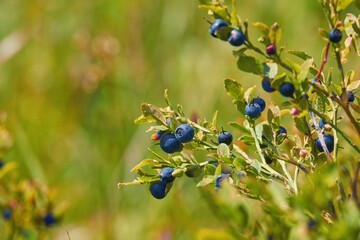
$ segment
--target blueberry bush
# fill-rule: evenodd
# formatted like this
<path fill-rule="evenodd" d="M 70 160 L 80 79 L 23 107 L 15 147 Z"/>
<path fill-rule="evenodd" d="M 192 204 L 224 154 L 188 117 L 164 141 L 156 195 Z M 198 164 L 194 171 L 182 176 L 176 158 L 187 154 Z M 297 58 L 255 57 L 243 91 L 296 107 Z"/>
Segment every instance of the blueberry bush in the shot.
<path fill-rule="evenodd" d="M 360 69 L 346 69 L 347 57 L 351 54 L 360 56 L 359 36 L 360 32 L 359 16 L 345 11 L 351 3 L 360 8 L 360 0 L 319 0 L 328 28 L 319 28 L 319 37 L 325 42 L 321 56 L 314 57 L 303 51 L 288 49 L 282 37 L 281 27 L 277 22 L 270 26 L 260 22 L 250 23 L 237 14 L 235 1 L 210 1 L 199 0 L 199 7 L 209 12 L 209 36 L 227 42 L 236 48 L 233 52 L 239 70 L 253 75 L 261 80 L 261 85 L 243 89 L 241 81 L 228 78 L 223 80 L 224 92 L 231 98 L 236 110 L 242 115 L 242 121 L 230 121 L 227 126 L 217 126 L 217 111 L 210 120 L 188 117 L 180 104 L 174 105 L 170 100 L 166 89 L 164 95 L 166 106 L 160 107 L 146 103 L 141 104 L 142 115 L 135 120 L 136 124 L 153 123 L 147 131 L 152 133 L 153 145 L 148 148 L 154 157 L 142 161 L 131 169 L 139 175 L 133 182 L 119 183 L 118 186 L 146 184 L 155 198 L 162 199 L 170 192 L 173 185 L 183 177 L 193 178 L 196 185 L 205 196 L 205 200 L 226 225 L 229 235 L 236 239 L 356 239 L 360 236 L 360 202 L 358 198 L 360 159 L 360 99 L 356 94 L 360 85 Z M 266 93 L 275 94 L 280 93 L 285 101 L 277 103 L 266 101 L 261 97 Z M 250 37 L 249 28 L 258 28 L 258 35 Z M 284 126 L 294 124 L 298 131 L 288 131 Z M 283 119 L 290 115 L 293 122 L 287 124 Z M 335 58 L 334 66 L 329 65 L 328 58 Z M 351 125 L 352 131 L 344 131 L 344 125 Z M 252 38 L 258 38 L 258 43 L 252 42 Z"/>
<path fill-rule="evenodd" d="M 49 228 L 59 222 L 62 215 L 66 208 L 66 205 L 62 204 L 55 205 L 56 192 L 55 189 L 50 189 L 42 182 L 26 178 L 19 170 L 20 167 L 17 161 L 6 161 L 6 153 L 13 143 L 13 138 L 5 126 L 6 114 L 2 111 L 0 114 L 0 179 L 1 183 L 0 192 L 0 205 L 1 217 L 0 222 L 1 230 L 0 239 L 49 239 Z"/>

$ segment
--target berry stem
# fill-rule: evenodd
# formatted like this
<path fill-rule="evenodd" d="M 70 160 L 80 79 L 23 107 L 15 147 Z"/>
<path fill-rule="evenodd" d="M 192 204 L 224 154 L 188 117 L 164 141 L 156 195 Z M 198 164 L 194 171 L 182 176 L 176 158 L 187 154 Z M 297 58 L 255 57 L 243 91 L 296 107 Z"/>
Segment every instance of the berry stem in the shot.
<path fill-rule="evenodd" d="M 321 72 L 322 72 L 326 62 L 327 62 L 328 50 L 329 52 L 330 41 L 328 42 L 327 43 L 325 51 L 322 62 L 321 66 L 316 76 L 314 77 L 319 80 L 319 78 L 321 74 Z"/>
<path fill-rule="evenodd" d="M 359 172 L 360 168 L 360 157 L 357 162 L 355 172 L 354 179 L 352 185 L 352 194 L 353 198 L 357 204 L 359 207 L 360 205 L 360 203 L 358 199 L 358 195 L 357 191 L 358 191 L 357 185 Z"/>

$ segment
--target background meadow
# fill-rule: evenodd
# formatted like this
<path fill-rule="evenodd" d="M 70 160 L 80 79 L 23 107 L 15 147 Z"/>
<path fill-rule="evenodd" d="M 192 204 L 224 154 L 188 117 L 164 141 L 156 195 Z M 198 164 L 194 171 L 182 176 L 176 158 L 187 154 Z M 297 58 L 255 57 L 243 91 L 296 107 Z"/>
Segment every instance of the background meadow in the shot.
<path fill-rule="evenodd" d="M 219 125 L 234 132 L 226 123 L 240 118 L 230 99 L 223 91 L 223 78 L 235 78 L 246 88 L 256 84 L 260 88 L 261 79 L 257 76 L 240 72 L 236 66 L 236 59 L 231 52 L 236 49 L 227 43 L 211 37 L 208 32 L 209 24 L 202 19 L 207 16 L 206 10 L 199 9 L 195 0 L 149 1 L 100 0 L 54 1 L 35 0 L 31 1 L 12 0 L 0 2 L 0 109 L 7 111 L 7 126 L 14 139 L 14 145 L 5 156 L 5 161 L 17 161 L 22 175 L 44 182 L 56 190 L 55 202 L 67 208 L 60 223 L 49 230 L 49 239 L 66 239 L 67 229 L 72 239 L 90 240 L 117 239 L 193 239 L 206 238 L 215 229 L 224 228 L 223 222 L 216 218 L 192 180 L 184 177 L 176 181 L 170 194 L 163 200 L 153 199 L 145 185 L 125 187 L 117 191 L 117 183 L 132 180 L 136 175 L 129 170 L 149 154 L 146 149 L 154 143 L 150 140 L 151 133 L 145 133 L 147 127 L 133 124 L 134 119 L 140 115 L 140 104 L 146 102 L 165 107 L 163 96 L 164 89 L 168 89 L 171 102 L 182 104 L 186 114 L 196 113 L 200 118 L 211 119 L 214 111 L 219 110 Z M 320 65 L 320 56 L 325 43 L 319 36 L 317 27 L 328 28 L 319 4 L 312 0 L 292 1 L 238 0 L 238 11 L 241 17 L 252 22 L 260 21 L 270 25 L 277 21 L 282 28 L 282 43 L 287 43 L 286 49 L 303 50 L 315 57 L 315 64 Z M 278 92 L 271 95 L 261 91 L 261 96 L 268 101 L 284 99 Z M 355 68 L 359 60 L 350 56 L 345 68 Z M 254 42 L 261 34 L 252 26 L 249 32 Z M 297 131 L 290 121 L 283 121 L 289 131 Z"/>

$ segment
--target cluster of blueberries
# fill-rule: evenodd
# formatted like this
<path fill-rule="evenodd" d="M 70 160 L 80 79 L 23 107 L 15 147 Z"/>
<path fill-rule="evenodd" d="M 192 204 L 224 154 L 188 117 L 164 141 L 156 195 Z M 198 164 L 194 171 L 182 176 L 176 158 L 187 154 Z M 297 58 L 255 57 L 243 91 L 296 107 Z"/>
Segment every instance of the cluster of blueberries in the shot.
<path fill-rule="evenodd" d="M 162 131 L 158 130 L 152 137 L 153 140 L 157 140 L 160 139 L 160 146 L 163 151 L 167 153 L 173 153 L 181 150 L 181 144 L 189 142 L 193 139 L 194 135 L 194 129 L 190 125 L 186 124 L 180 124 L 176 129 L 174 133 L 167 131 Z M 166 167 L 161 169 L 159 174 L 160 180 L 151 183 L 149 189 L 154 198 L 161 199 L 166 196 L 166 188 L 167 184 L 171 183 L 176 179 L 173 175 L 174 169 L 170 167 Z M 217 139 L 220 145 L 222 143 L 229 145 L 233 142 L 233 137 L 231 133 L 227 131 L 223 131 L 218 134 Z M 194 169 L 188 170 L 184 173 L 189 177 L 195 177 Z M 167 125 L 171 126 L 170 125 L 170 119 L 167 119 Z"/>
<path fill-rule="evenodd" d="M 158 130 L 153 136 L 154 140 L 160 140 L 160 146 L 163 151 L 167 153 L 174 153 L 182 150 L 182 144 L 192 141 L 194 134 L 194 129 L 188 124 L 181 124 L 176 129 L 174 133 L 167 131 Z M 167 184 L 171 183 L 176 179 L 173 175 L 174 169 L 170 167 L 164 167 L 159 174 L 160 180 L 152 182 L 149 189 L 154 198 L 161 199 L 166 196 L 166 188 Z M 266 105 L 264 99 L 257 97 L 250 101 L 250 103 L 245 106 L 245 115 L 255 119 L 259 117 L 264 110 Z M 228 32 L 227 39 L 230 44 L 234 46 L 241 46 L 245 41 L 245 35 L 241 30 L 233 29 Z M 217 32 L 221 30 L 222 27 L 229 27 L 226 21 L 222 19 L 216 19 L 209 28 L 209 32 L 213 37 L 217 37 Z M 284 97 L 292 97 L 295 91 L 294 85 L 290 82 L 284 82 L 279 86 L 278 90 Z M 217 139 L 219 144 L 223 143 L 230 145 L 233 140 L 232 134 L 227 131 L 223 131 L 218 134 Z M 328 37 L 330 41 L 336 43 L 340 41 L 342 37 L 341 31 L 335 28 L 329 32 Z M 329 152 L 332 152 L 334 148 L 334 137 L 330 134 L 323 134 L 324 140 Z M 228 176 L 224 171 L 215 177 L 214 181 L 215 185 L 215 189 L 219 189 L 222 182 L 228 179 Z M 277 90 L 271 87 L 271 80 L 266 77 L 262 81 L 262 88 L 267 92 L 273 92 Z M 266 53 L 273 56 L 276 52 L 276 48 L 274 44 L 271 44 L 266 47 Z M 354 93 L 350 91 L 346 92 L 348 102 L 353 102 L 355 99 Z M 321 145 L 319 138 L 315 138 L 315 145 L 320 152 L 324 151 Z M 276 133 L 278 135 L 283 134 L 287 135 L 286 129 L 281 125 Z M 319 127 L 323 128 L 326 124 L 323 119 L 319 119 Z M 195 177 L 191 170 L 184 172 L 189 177 Z M 270 158 L 265 156 L 266 163 L 270 164 L 274 161 Z M 306 93 L 300 97 L 308 99 L 308 94 Z M 170 126 L 170 119 L 167 119 L 167 125 Z M 239 172 L 239 177 L 243 177 L 243 173 Z M 320 82 L 315 78 L 310 81 Z M 306 156 L 306 150 L 302 153 Z M 343 95 L 339 96 L 342 100 Z M 309 84 L 310 89 L 311 84 Z"/>
<path fill-rule="evenodd" d="M 236 29 L 233 29 L 228 33 L 227 38 L 228 41 L 231 45 L 236 46 L 241 46 L 245 41 L 245 37 L 244 33 L 240 30 Z M 216 35 L 217 31 L 220 31 L 222 27 L 227 27 L 228 25 L 226 21 L 222 19 L 218 18 L 220 19 L 215 19 L 215 20 L 212 24 L 209 29 L 209 33 L 214 37 L 218 37 Z"/>

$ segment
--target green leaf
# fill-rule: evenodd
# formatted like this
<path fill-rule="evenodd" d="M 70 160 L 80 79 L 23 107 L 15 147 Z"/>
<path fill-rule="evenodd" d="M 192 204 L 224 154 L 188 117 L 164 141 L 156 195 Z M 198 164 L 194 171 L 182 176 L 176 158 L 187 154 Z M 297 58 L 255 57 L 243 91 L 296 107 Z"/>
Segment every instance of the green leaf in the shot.
<path fill-rule="evenodd" d="M 278 65 L 275 63 L 262 63 L 264 70 L 264 76 L 265 76 L 271 79 L 275 78 L 276 75 L 278 71 Z"/>
<path fill-rule="evenodd" d="M 214 177 L 211 175 L 208 175 L 204 176 L 202 180 L 199 182 L 198 182 L 196 186 L 199 187 L 203 187 L 213 182 L 214 181 Z"/>
<path fill-rule="evenodd" d="M 353 80 L 355 73 L 355 71 L 353 70 L 348 71 L 345 75 L 345 79 L 344 80 L 345 82 L 345 86 L 348 86 Z"/>
<path fill-rule="evenodd" d="M 215 171 L 214 176 L 215 177 L 220 174 L 221 174 L 222 169 L 222 165 L 221 164 L 217 164 L 219 165 L 217 166 Z"/>
<path fill-rule="evenodd" d="M 325 104 L 324 100 L 321 96 L 317 95 L 314 100 L 313 103 L 313 105 L 314 109 L 318 111 L 319 112 L 323 112 L 321 113 L 325 112 L 326 107 Z"/>
<path fill-rule="evenodd" d="M 339 96 L 342 94 L 342 90 L 341 86 L 338 85 L 332 82 L 332 84 L 336 91 Z"/>
<path fill-rule="evenodd" d="M 293 69 L 294 71 L 295 69 L 295 73 L 299 73 L 300 72 L 300 68 L 299 64 L 298 64 L 289 58 L 287 58 L 287 60 Z"/>
<path fill-rule="evenodd" d="M 240 83 L 233 79 L 232 79 L 226 78 L 228 79 L 224 79 L 224 84 L 225 92 L 230 96 L 238 100 L 242 100 L 244 96 L 244 90 Z"/>
<path fill-rule="evenodd" d="M 248 164 L 247 164 L 246 160 L 242 157 L 236 157 L 233 162 L 234 165 L 236 169 L 240 170 L 244 170 Z"/>
<path fill-rule="evenodd" d="M 266 125 L 263 125 L 263 132 L 266 139 L 270 142 L 271 142 L 275 139 L 274 138 L 273 132 L 271 128 L 268 124 L 264 124 Z"/>
<path fill-rule="evenodd" d="M 280 75 L 277 75 L 271 82 L 271 87 L 277 89 L 278 89 L 280 85 L 284 82 L 285 82 L 286 78 L 286 74 L 284 73 Z"/>
<path fill-rule="evenodd" d="M 133 121 L 135 122 L 133 123 L 138 124 L 142 124 L 146 123 L 155 122 L 155 120 L 150 116 L 144 117 L 146 116 L 142 115 Z"/>
<path fill-rule="evenodd" d="M 158 164 L 159 162 L 158 160 L 150 159 L 145 159 L 141 161 L 141 162 L 131 169 L 131 173 L 132 172 L 142 167 L 147 165 L 151 165 Z"/>
<path fill-rule="evenodd" d="M 347 86 L 347 90 L 351 91 L 355 90 L 359 87 L 360 83 L 360 80 L 356 80 L 358 81 L 353 81 L 352 83 Z"/>
<path fill-rule="evenodd" d="M 253 22 L 253 26 L 260 30 L 267 38 L 269 35 L 270 29 L 269 31 L 268 25 L 267 27 L 264 23 L 258 22 L 254 23 Z"/>
<path fill-rule="evenodd" d="M 281 29 L 278 23 L 274 23 L 271 27 L 269 34 L 270 39 L 271 43 L 273 43 L 277 45 L 281 38 Z"/>
<path fill-rule="evenodd" d="M 223 5 L 199 5 L 199 8 L 204 8 L 212 11 L 214 14 L 228 22 L 230 21 L 228 14 L 227 7 Z"/>
<path fill-rule="evenodd" d="M 250 135 L 251 134 L 250 130 L 249 130 L 245 127 L 244 126 L 239 124 L 235 122 L 229 122 L 228 124 L 236 129 L 241 132 L 241 133 Z"/>
<path fill-rule="evenodd" d="M 233 30 L 233 28 L 228 26 L 224 26 L 219 28 L 215 31 L 214 35 L 221 40 L 226 41 L 228 40 L 228 35 L 231 30 Z"/>
<path fill-rule="evenodd" d="M 259 60 L 258 60 L 253 57 L 243 55 L 245 56 L 240 56 L 237 63 L 238 68 L 242 71 L 255 74 L 258 75 L 262 75 L 263 71 L 263 67 Z"/>
<path fill-rule="evenodd" d="M 217 154 L 220 156 L 224 156 L 229 158 L 230 156 L 230 150 L 228 146 L 224 143 L 221 143 L 217 148 Z"/>
<path fill-rule="evenodd" d="M 289 51 L 285 51 L 288 53 L 298 57 L 304 60 L 306 60 L 312 58 L 310 55 L 303 51 L 291 50 L 287 50 Z"/>
<path fill-rule="evenodd" d="M 313 62 L 313 59 L 312 58 L 307 60 L 300 66 L 300 71 L 298 77 L 299 82 L 301 82 L 305 79 L 306 79 L 308 72 L 309 74 L 309 69 Z"/>
<path fill-rule="evenodd" d="M 324 41 L 325 40 L 328 41 L 328 31 L 322 28 L 319 28 L 318 30 L 320 35 Z"/>
<path fill-rule="evenodd" d="M 304 120 L 296 117 L 295 116 L 294 120 L 296 128 L 300 131 L 298 132 L 302 132 L 301 133 L 306 135 L 308 132 L 306 124 Z"/>
<path fill-rule="evenodd" d="M 332 75 L 333 67 L 330 67 L 328 71 L 327 77 L 325 82 L 326 86 L 329 86 L 332 80 Z"/>
<path fill-rule="evenodd" d="M 141 110 L 145 118 L 150 117 L 152 117 L 157 123 L 161 124 L 166 125 L 166 119 L 164 115 L 160 110 L 160 109 L 155 106 L 154 106 L 151 104 L 143 103 L 141 106 Z"/>
<path fill-rule="evenodd" d="M 244 95 L 246 101 L 249 102 L 249 100 L 253 91 L 255 90 L 256 86 L 255 84 L 254 86 L 248 89 L 247 90 Z"/>
<path fill-rule="evenodd" d="M 155 131 L 159 130 L 164 131 L 168 130 L 168 127 L 162 125 L 158 125 L 156 126 L 152 126 L 147 130 L 145 131 L 148 132 Z"/>
<path fill-rule="evenodd" d="M 239 24 L 237 13 L 236 6 L 236 0 L 232 0 L 232 4 L 231 17 L 231 24 L 235 26 L 238 26 Z"/>
<path fill-rule="evenodd" d="M 237 110 L 243 115 L 245 115 L 245 108 L 247 104 L 245 101 L 237 100 L 235 100 L 233 101 L 236 106 Z"/>
<path fill-rule="evenodd" d="M 337 4 L 336 11 L 338 11 L 338 12 L 343 10 L 351 4 L 354 0 L 338 0 Z"/>
<path fill-rule="evenodd" d="M 240 141 L 245 144 L 250 146 L 254 146 L 255 144 L 255 140 L 250 136 L 244 135 L 240 137 L 239 140 Z"/>
<path fill-rule="evenodd" d="M 257 160 L 256 159 L 252 161 L 250 165 L 253 167 L 257 170 L 258 174 L 260 174 L 261 170 L 261 163 Z"/>

